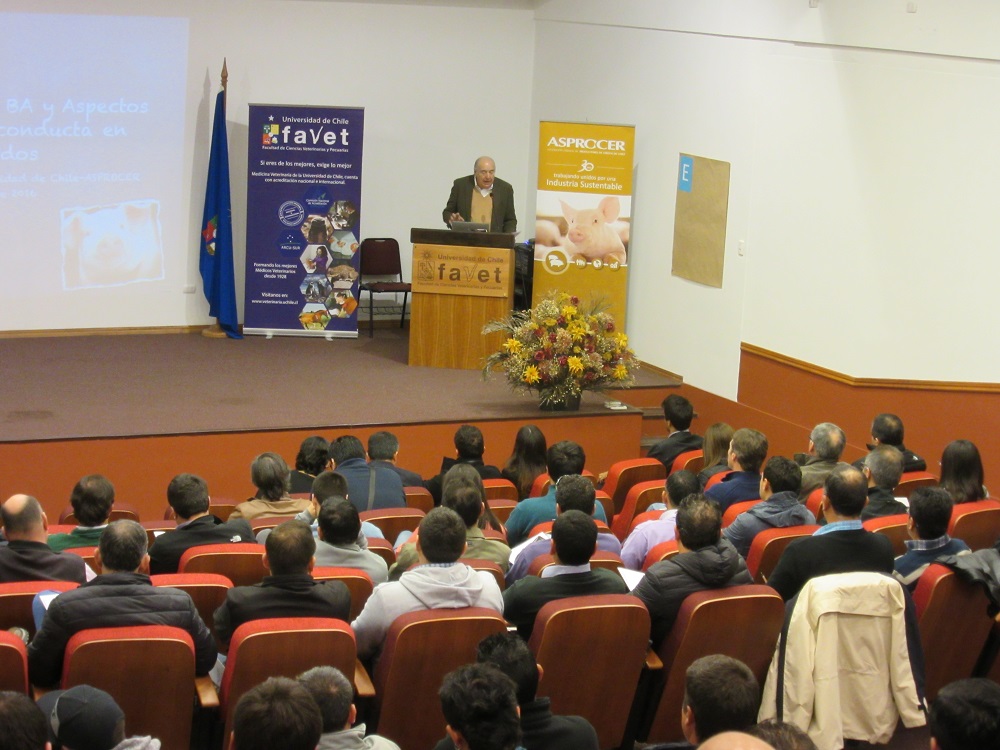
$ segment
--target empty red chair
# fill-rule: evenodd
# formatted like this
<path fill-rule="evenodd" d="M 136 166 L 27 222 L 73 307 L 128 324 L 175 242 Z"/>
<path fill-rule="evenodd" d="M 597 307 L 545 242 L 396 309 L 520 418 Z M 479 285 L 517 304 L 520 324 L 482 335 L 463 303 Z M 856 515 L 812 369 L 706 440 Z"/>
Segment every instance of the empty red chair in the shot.
<path fill-rule="evenodd" d="M 21 627 L 25 629 L 33 636 L 35 632 L 35 627 L 32 612 L 32 603 L 36 594 L 42 591 L 53 590 L 61 592 L 77 588 L 78 584 L 74 582 L 58 581 L 25 581 L 27 582 L 0 583 L 0 630 L 5 631 L 13 627 Z"/>
<path fill-rule="evenodd" d="M 988 499 L 969 503 L 958 504 L 954 506 L 948 532 L 951 537 L 963 540 L 973 550 L 990 548 L 1000 536 L 1000 505 L 997 501 Z"/>
<path fill-rule="evenodd" d="M 942 687 L 955 680 L 971 677 L 978 658 L 995 622 L 987 613 L 988 600 L 982 588 L 964 580 L 947 567 L 936 563 L 928 566 L 919 579 L 913 595 L 924 652 L 927 700 L 931 701 Z"/>
<path fill-rule="evenodd" d="M 636 514 L 643 512 L 653 503 L 662 501 L 664 489 L 664 481 L 658 480 L 638 482 L 630 488 L 627 494 L 621 511 L 616 514 L 612 523 L 612 530 L 621 542 L 625 540 L 632 521 Z"/>
<path fill-rule="evenodd" d="M 671 467 L 670 474 L 682 470 L 687 470 L 697 474 L 704 466 L 704 458 L 702 449 L 698 449 L 679 454 L 675 459 Z"/>
<path fill-rule="evenodd" d="M 787 545 L 795 539 L 811 535 L 820 528 L 817 524 L 768 529 L 757 534 L 754 538 L 747 556 L 746 562 L 749 571 L 756 583 L 765 583 L 773 571 Z"/>
<path fill-rule="evenodd" d="M 159 625 L 91 629 L 79 631 L 70 638 L 65 651 L 61 688 L 85 684 L 101 689 L 112 695 L 127 717 L 128 735 L 149 735 L 159 739 L 164 750 L 185 750 L 190 747 L 192 718 L 195 698 L 195 652 L 192 638 L 184 629 Z"/>
<path fill-rule="evenodd" d="M 179 573 L 213 573 L 225 576 L 237 586 L 252 585 L 260 582 L 267 573 L 263 563 L 264 546 L 253 542 L 240 542 L 197 546 L 186 550 L 179 561 Z"/>
<path fill-rule="evenodd" d="M 727 507 L 722 517 L 722 526 L 726 527 L 733 523 L 736 517 L 762 501 L 759 497 L 758 499 L 738 502 Z"/>
<path fill-rule="evenodd" d="M 904 472 L 893 493 L 896 497 L 909 497 L 912 491 L 920 487 L 934 487 L 939 485 L 939 479 L 932 474 L 925 471 L 921 472 Z"/>
<path fill-rule="evenodd" d="M 0 630 L 0 691 L 12 691 L 30 695 L 30 688 L 28 680 L 27 651 L 24 642 L 17 636 L 5 630 Z"/>
<path fill-rule="evenodd" d="M 663 482 L 666 478 L 666 469 L 663 464 L 655 459 L 641 458 L 621 461 L 614 463 L 610 468 L 603 489 L 612 499 L 614 516 L 622 510 L 629 490 L 635 485 L 641 482 L 657 480 Z M 612 516 L 607 516 L 610 522 Z"/>
<path fill-rule="evenodd" d="M 655 545 L 647 554 L 641 570 L 645 571 L 654 564 L 672 557 L 679 553 L 677 539 Z"/>
<path fill-rule="evenodd" d="M 880 533 L 888 537 L 892 543 L 895 557 L 906 553 L 905 541 L 910 538 L 907 526 L 909 515 L 905 514 L 895 514 L 870 519 L 863 522 L 864 528 L 870 531 Z"/>
<path fill-rule="evenodd" d="M 271 677 L 293 677 L 313 667 L 327 665 L 337 668 L 350 680 L 356 675 L 356 644 L 353 631 L 345 622 L 331 618 L 275 618 L 248 622 L 237 627 L 231 640 L 226 667 L 219 693 L 220 709 L 225 722 L 224 748 L 228 748 L 235 708 L 240 698 L 245 692 Z"/>

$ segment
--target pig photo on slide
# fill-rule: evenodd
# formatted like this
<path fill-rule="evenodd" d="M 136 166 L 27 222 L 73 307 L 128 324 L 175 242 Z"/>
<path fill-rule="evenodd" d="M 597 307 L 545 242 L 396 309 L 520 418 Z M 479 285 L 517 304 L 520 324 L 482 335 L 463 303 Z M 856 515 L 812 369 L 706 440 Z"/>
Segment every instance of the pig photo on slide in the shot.
<path fill-rule="evenodd" d="M 111 205 L 63 209 L 61 225 L 64 289 L 108 286 L 163 278 L 163 253 L 158 201 L 140 200 Z"/>

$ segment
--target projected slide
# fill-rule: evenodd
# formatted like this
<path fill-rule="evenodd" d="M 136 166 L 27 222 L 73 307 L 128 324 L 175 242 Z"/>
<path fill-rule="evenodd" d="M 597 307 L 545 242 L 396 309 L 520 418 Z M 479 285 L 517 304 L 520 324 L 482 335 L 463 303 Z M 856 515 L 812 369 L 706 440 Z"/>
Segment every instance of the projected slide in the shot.
<path fill-rule="evenodd" d="M 0 329 L 106 327 L 129 326 L 128 311 L 148 302 L 152 290 L 186 262 L 177 254 L 193 242 L 183 240 L 189 221 L 181 187 L 185 117 L 187 19 L 165 18 L 0 13 L 0 92 L 0 224 L 4 245 L 4 273 L 0 275 Z"/>

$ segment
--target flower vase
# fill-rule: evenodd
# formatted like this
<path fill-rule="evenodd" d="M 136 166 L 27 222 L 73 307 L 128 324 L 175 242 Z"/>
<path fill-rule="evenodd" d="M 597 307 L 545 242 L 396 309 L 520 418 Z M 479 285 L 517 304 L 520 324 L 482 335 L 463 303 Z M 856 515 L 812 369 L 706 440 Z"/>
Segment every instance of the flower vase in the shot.
<path fill-rule="evenodd" d="M 540 401 L 540 409 L 543 411 L 579 411 L 581 399 L 581 394 L 568 395 L 564 401 Z"/>

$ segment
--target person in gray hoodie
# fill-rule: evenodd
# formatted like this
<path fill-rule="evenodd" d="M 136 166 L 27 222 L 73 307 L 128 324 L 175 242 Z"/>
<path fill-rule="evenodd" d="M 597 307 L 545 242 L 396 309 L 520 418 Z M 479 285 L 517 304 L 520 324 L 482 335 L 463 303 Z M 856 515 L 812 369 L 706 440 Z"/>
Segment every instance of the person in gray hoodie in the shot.
<path fill-rule="evenodd" d="M 765 466 L 760 483 L 760 496 L 762 501 L 739 515 L 723 532 L 724 537 L 729 540 L 740 554 L 746 559 L 755 536 L 766 529 L 815 524 L 816 519 L 813 513 L 798 501 L 802 473 L 800 467 L 793 460 L 780 456 L 770 458 Z"/>
<path fill-rule="evenodd" d="M 358 617 L 351 624 L 356 636 L 358 656 L 363 659 L 378 656 L 393 621 L 402 614 L 429 609 L 477 607 L 491 608 L 502 614 L 503 602 L 501 591 L 491 573 L 474 570 L 458 560 L 466 549 L 466 526 L 460 516 L 451 508 L 439 507 L 429 512 L 420 523 L 417 546 L 418 565 L 402 574 L 399 580 L 377 585 Z"/>
<path fill-rule="evenodd" d="M 643 601 L 649 611 L 651 619 L 651 638 L 654 648 L 658 648 L 663 639 L 669 634 L 684 600 L 688 595 L 699 591 L 753 583 L 743 559 L 728 541 L 721 538 L 721 512 L 718 504 L 701 494 L 693 494 L 684 499 L 679 507 L 676 519 L 679 554 L 651 565 L 632 593 Z"/>

